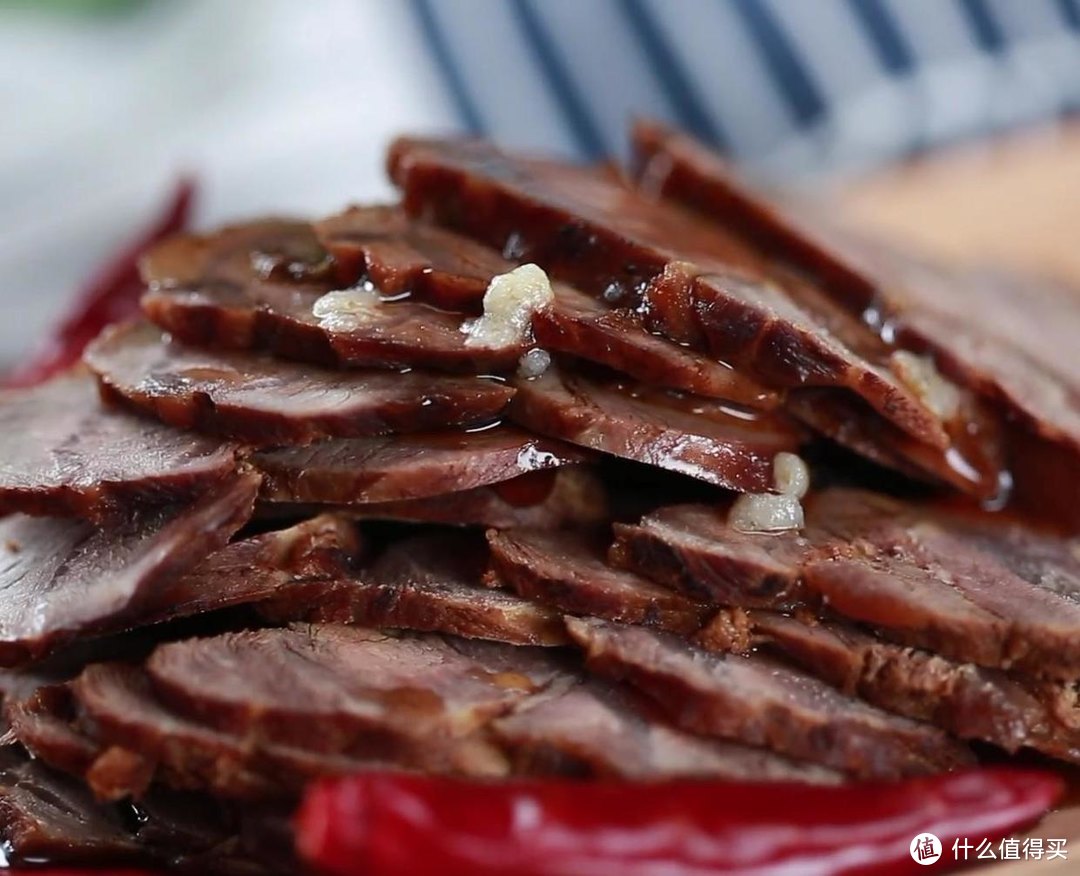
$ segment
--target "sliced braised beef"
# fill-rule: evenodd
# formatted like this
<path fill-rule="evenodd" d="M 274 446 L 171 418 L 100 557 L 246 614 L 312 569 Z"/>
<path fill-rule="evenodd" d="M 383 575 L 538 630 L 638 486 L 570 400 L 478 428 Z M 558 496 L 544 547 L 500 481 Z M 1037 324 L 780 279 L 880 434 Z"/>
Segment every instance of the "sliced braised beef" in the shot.
<path fill-rule="evenodd" d="M 777 452 L 797 450 L 801 433 L 779 415 L 752 413 L 714 401 L 653 389 L 643 385 L 614 378 L 588 377 L 552 365 L 539 377 L 517 381 L 517 394 L 508 411 L 508 417 L 522 426 L 581 446 L 688 475 L 716 485 L 747 492 L 761 492 L 773 488 L 773 463 Z"/>
<path fill-rule="evenodd" d="M 286 593 L 263 609 L 268 616 L 294 620 L 358 624 L 371 627 L 440 632 L 523 645 L 558 645 L 567 642 L 560 614 L 518 596 L 484 587 L 481 582 L 487 567 L 488 552 L 480 536 L 443 532 L 406 538 L 385 550 L 374 562 L 358 570 L 349 580 L 342 581 L 309 605 L 299 604 Z"/>
<path fill-rule="evenodd" d="M 769 751 L 696 736 L 671 728 L 645 703 L 623 688 L 593 681 L 584 681 L 537 696 L 534 702 L 493 723 L 494 734 L 512 751 L 520 772 L 611 776 L 642 781 L 683 776 L 707 776 L 758 781 L 790 781 L 833 783 L 840 780 L 840 774 L 822 767 L 793 761 Z"/>
<path fill-rule="evenodd" d="M 868 625 L 893 640 L 934 651 L 949 659 L 1064 679 L 1073 678 L 1080 669 L 1080 649 L 1074 633 L 1080 623 L 1080 562 L 1072 553 L 1072 541 L 983 513 L 951 512 L 942 507 L 901 502 L 885 496 L 855 490 L 833 489 L 814 494 L 806 502 L 806 529 L 801 533 L 743 534 L 727 524 L 722 508 L 685 506 L 664 509 L 646 517 L 639 526 L 619 526 L 613 560 L 695 597 L 733 605 L 786 607 L 802 598 L 823 605 L 829 612 Z"/>
<path fill-rule="evenodd" d="M 85 359 L 109 395 L 129 403 L 178 428 L 209 432 L 260 445 L 307 444 L 326 436 L 364 436 L 493 423 L 514 393 L 510 387 L 490 380 L 435 375 L 414 371 L 403 373 L 384 371 L 331 371 L 277 360 L 268 356 L 199 350 L 171 342 L 154 326 L 136 323 L 109 329 L 88 348 Z"/>
<path fill-rule="evenodd" d="M 103 872 L 115 872 L 110 868 L 133 865 L 171 867 L 180 871 L 242 876 L 294 872 L 292 861 L 273 861 L 261 856 L 241 853 L 232 820 L 214 799 L 156 789 L 137 805 L 126 802 L 114 804 L 98 801 L 85 785 L 29 759 L 10 746 L 0 753 L 0 828 L 7 865 L 26 869 L 67 865 L 104 867 Z"/>
<path fill-rule="evenodd" d="M 353 523 L 340 515 L 324 514 L 287 528 L 259 534 L 233 543 L 211 555 L 186 573 L 163 582 L 155 589 L 153 600 L 156 609 L 146 615 L 147 620 L 159 621 L 191 616 L 243 604 L 261 602 L 288 593 L 291 599 L 313 599 L 335 583 L 345 578 L 358 561 L 364 546 Z"/>
<path fill-rule="evenodd" d="M 920 515 L 917 509 L 877 504 L 886 519 L 845 522 L 847 531 L 838 533 L 852 545 L 806 563 L 802 573 L 807 587 L 839 614 L 865 623 L 900 641 L 927 648 L 955 660 L 1061 678 L 1074 678 L 1080 668 L 1080 646 L 1075 633 L 1080 620 L 1080 605 L 1076 589 L 1066 590 L 1040 575 L 1023 578 L 961 531 L 953 531 L 949 516 Z M 817 515 L 829 520 L 829 501 L 852 504 L 843 492 L 824 496 Z M 1015 562 L 1017 569 L 1025 565 L 1022 552 Z M 1075 568 L 1062 572 L 1077 581 Z"/>
<path fill-rule="evenodd" d="M 828 284 L 830 290 L 847 290 L 853 302 L 873 294 L 873 284 L 859 277 L 854 268 L 828 249 L 812 230 L 736 181 L 729 167 L 719 155 L 688 136 L 653 121 L 638 120 L 634 123 L 631 134 L 636 176 L 643 193 L 653 197 L 670 197 L 705 215 L 721 220 L 724 228 L 742 236 L 767 255 L 808 271 Z"/>
<path fill-rule="evenodd" d="M 671 590 L 633 573 L 613 568 L 606 563 L 604 538 L 579 532 L 547 532 L 525 528 L 506 531 L 489 531 L 490 560 L 495 583 L 507 586 L 521 596 L 572 614 L 593 616 L 621 622 L 640 624 L 683 633 L 696 632 L 714 609 L 690 600 Z"/>
<path fill-rule="evenodd" d="M 100 520 L 122 513 L 132 505 L 153 504 L 187 499 L 223 482 L 236 472 L 235 448 L 102 406 L 92 377 L 77 370 L 30 389 L 0 392 L 0 413 L 5 424 L 0 442 L 0 513 L 20 512 L 38 515 L 77 516 Z"/>
<path fill-rule="evenodd" d="M 934 723 L 961 738 L 984 740 L 1014 753 L 1027 745 L 1055 757 L 1074 762 L 1080 761 L 1080 728 L 1072 685 L 1012 677 L 1000 671 L 952 662 L 937 655 L 884 642 L 845 624 L 799 620 L 776 614 L 754 612 L 751 621 L 757 639 L 772 646 L 803 667 L 837 687 L 892 712 Z"/>
<path fill-rule="evenodd" d="M 6 858 L 9 865 L 43 861 L 60 864 L 121 863 L 146 860 L 147 856 L 116 808 L 98 803 L 84 785 L 30 760 L 9 746 L 0 751 L 0 833 L 4 841 Z"/>
<path fill-rule="evenodd" d="M 662 508 L 647 515 L 637 525 L 615 524 L 616 539 L 609 555 L 613 565 L 634 571 L 700 602 L 724 605 L 782 607 L 797 604 L 802 594 L 798 566 L 806 552 L 798 535 L 769 535 L 742 533 L 727 524 L 727 506 L 682 505 Z"/>
<path fill-rule="evenodd" d="M 627 681 L 652 699 L 675 724 L 688 731 L 763 747 L 794 758 L 816 763 L 862 778 L 886 778 L 935 772 L 973 762 L 972 755 L 965 747 L 932 726 L 886 713 L 842 694 L 821 681 L 764 656 L 710 653 L 665 633 L 593 619 L 567 619 L 569 633 L 586 652 L 588 667 L 606 677 Z"/>
<path fill-rule="evenodd" d="M 445 432 L 414 435 L 330 440 L 304 448 L 269 450 L 255 454 L 251 461 L 264 475 L 262 498 L 271 501 L 349 505 L 426 498 L 506 481 L 519 475 L 583 460 L 586 455 L 569 445 L 531 435 L 515 428 L 502 426 L 478 432 Z"/>
<path fill-rule="evenodd" d="M 671 205 L 655 202 L 603 175 L 579 168 L 514 158 L 481 141 L 398 140 L 390 149 L 389 173 L 403 190 L 405 207 L 497 247 L 511 246 L 523 259 L 533 261 L 595 295 L 626 304 L 644 304 L 650 326 L 676 341 L 698 346 L 778 386 L 827 386 L 841 388 L 862 396 L 879 413 L 925 443 L 943 447 L 949 442 L 938 416 L 889 369 L 888 351 L 874 333 L 805 283 L 783 277 L 783 288 L 770 279 L 763 256 L 736 238 Z"/>
<path fill-rule="evenodd" d="M 784 211 L 738 184 L 716 154 L 687 136 L 653 123 L 638 123 L 632 136 L 644 185 L 680 201 L 736 230 L 773 257 L 821 278 L 825 289 L 840 302 L 899 336 L 907 334 L 931 347 L 948 373 L 977 391 L 1004 400 L 1029 420 L 1033 428 L 1051 439 L 1065 439 L 1076 448 L 1080 442 L 1080 360 L 1073 340 L 1080 331 L 1075 291 L 1047 281 L 1023 280 L 982 272 L 967 275 L 933 266 L 842 231 L 820 216 L 809 222 L 793 211 Z"/>
<path fill-rule="evenodd" d="M 476 313 L 491 277 L 509 272 L 515 265 L 490 248 L 426 223 L 410 221 L 398 208 L 354 208 L 315 225 L 318 236 L 334 256 L 342 282 L 351 284 L 365 279 L 387 296 L 405 295 L 452 310 Z M 777 395 L 724 363 L 691 351 L 650 332 L 628 308 L 614 308 L 565 284 L 555 283 L 553 303 L 533 314 L 532 329 L 541 348 L 562 352 L 602 364 L 654 384 L 759 407 L 771 407 L 777 403 Z"/>
<path fill-rule="evenodd" d="M 1077 291 L 1046 280 L 1010 277 L 984 272 L 959 273 L 921 264 L 892 251 L 870 249 L 866 266 L 881 277 L 878 301 L 895 311 L 892 326 L 902 337 L 911 336 L 933 350 L 944 371 L 956 380 L 1006 405 L 1033 433 L 1076 454 L 1080 451 L 1080 363 L 1073 340 L 1080 329 L 1076 311 Z"/>
<path fill-rule="evenodd" d="M 179 789 L 204 790 L 232 799 L 253 800 L 293 799 L 312 777 L 347 773 L 380 765 L 361 757 L 345 758 L 311 752 L 216 730 L 174 712 L 156 698 L 145 672 L 132 665 L 101 663 L 87 667 L 70 686 L 82 722 L 87 723 L 99 748 L 98 760 L 85 776 L 100 797 L 112 799 L 143 795 L 149 778 Z M 108 767 L 109 753 L 120 753 L 136 760 L 142 769 L 119 772 Z"/>
<path fill-rule="evenodd" d="M 141 512 L 101 530 L 83 521 L 13 516 L 0 521 L 0 591 L 3 595 L 3 607 L 0 611 L 0 665 L 11 665 L 37 657 L 72 638 L 120 629 L 146 615 L 155 615 L 161 608 L 156 591 L 225 543 L 250 518 L 258 485 L 258 478 L 247 474 L 189 507 L 167 506 Z"/>
<path fill-rule="evenodd" d="M 672 261 L 722 261 L 749 273 L 758 271 L 763 263 L 757 253 L 730 235 L 712 230 L 683 210 L 659 207 L 600 172 L 564 164 L 513 157 L 484 142 L 468 140 L 425 140 L 400 138 L 389 149 L 388 166 L 391 177 L 402 190 L 404 210 L 415 216 L 424 216 L 524 261 L 533 261 L 591 293 L 602 294 L 612 303 L 625 304 Z M 683 255 L 674 257 L 664 247 L 677 240 Z"/>
<path fill-rule="evenodd" d="M 74 709 L 69 688 L 64 683 L 47 683 L 16 695 L 5 695 L 3 710 L 10 734 L 34 757 L 53 768 L 70 775 L 83 776 L 100 753 L 100 745 L 73 726 Z"/>
<path fill-rule="evenodd" d="M 649 122 L 636 126 L 633 140 L 642 167 L 642 184 L 682 202 L 747 237 L 769 255 L 821 279 L 824 290 L 850 311 L 863 316 L 872 326 L 919 349 L 929 349 L 945 374 L 982 396 L 1003 404 L 1031 430 L 1071 455 L 1075 471 L 1080 446 L 1080 361 L 1073 341 L 1080 329 L 1075 291 L 1044 281 L 1023 281 L 983 272 L 965 274 L 925 264 L 881 245 L 870 243 L 838 229 L 820 215 L 809 221 L 791 210 L 782 210 L 737 184 L 716 154 L 686 136 Z M 1050 484 L 1037 484 L 1033 488 L 1052 493 Z"/>
<path fill-rule="evenodd" d="M 603 301 L 562 284 L 557 284 L 555 304 L 534 314 L 532 324 L 536 341 L 542 348 L 567 354 L 598 363 L 648 383 L 685 391 L 706 397 L 722 399 L 756 408 L 774 408 L 779 402 L 779 395 L 726 363 L 679 345 L 647 330 L 640 316 L 625 307 L 615 308 L 605 305 Z"/>
<path fill-rule="evenodd" d="M 170 707 L 226 732 L 250 735 L 324 754 L 361 755 L 417 768 L 480 775 L 503 775 L 508 767 L 504 757 L 481 732 L 485 725 L 543 687 L 559 674 L 558 663 L 532 649 L 424 635 L 393 636 L 358 627 L 335 625 L 312 625 L 247 632 L 162 645 L 146 663 L 155 691 Z"/>
<path fill-rule="evenodd" d="M 919 442 L 890 422 L 881 418 L 859 398 L 822 389 L 805 389 L 789 392 L 784 408 L 798 420 L 820 434 L 870 460 L 916 480 L 950 486 L 990 504 L 997 504 L 1008 498 L 1009 480 L 1004 436 L 995 421 L 976 406 L 961 418 L 964 434 L 956 436 L 950 424 L 951 446 L 946 450 Z"/>
<path fill-rule="evenodd" d="M 588 466 L 571 465 L 558 468 L 531 472 L 490 485 L 426 498 L 345 506 L 349 514 L 368 519 L 440 523 L 453 525 L 503 528 L 522 527 L 549 529 L 596 525 L 605 521 L 612 509 L 606 486 Z"/>
<path fill-rule="evenodd" d="M 316 241 L 309 225 L 292 222 L 266 222 L 225 229 L 210 237 L 182 236 L 160 245 L 143 262 L 143 275 L 150 289 L 143 299 L 143 310 L 150 319 L 179 340 L 199 346 L 216 346 L 234 349 L 267 349 L 282 356 L 334 366 L 419 367 L 476 373 L 496 372 L 513 368 L 525 348 L 520 343 L 495 348 L 472 342 L 461 330 L 464 317 L 417 301 L 385 301 L 374 288 L 334 289 L 332 262 Z M 299 261 L 290 251 L 302 250 L 317 262 Z"/>
<path fill-rule="evenodd" d="M 479 314 L 483 297 L 491 277 L 512 270 L 513 264 L 488 247 L 427 223 L 415 222 L 398 207 L 376 206 L 372 207 L 352 206 L 341 213 L 315 223 L 314 230 L 320 242 L 333 257 L 339 285 L 349 286 L 368 281 L 384 296 L 395 299 L 404 296 L 450 311 Z"/>

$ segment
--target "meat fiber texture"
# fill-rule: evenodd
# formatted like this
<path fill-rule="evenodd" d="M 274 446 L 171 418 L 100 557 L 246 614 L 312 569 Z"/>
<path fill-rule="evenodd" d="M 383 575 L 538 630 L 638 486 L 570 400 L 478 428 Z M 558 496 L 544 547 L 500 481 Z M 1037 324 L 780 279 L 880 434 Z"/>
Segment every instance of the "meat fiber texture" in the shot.
<path fill-rule="evenodd" d="M 406 770 L 495 781 L 512 776 L 654 780 L 682 776 L 831 783 L 935 773 L 974 763 L 986 745 L 1080 763 L 1080 547 L 1075 497 L 1080 478 L 1075 300 L 1047 286 L 951 274 L 759 199 L 697 142 L 648 122 L 634 128 L 634 166 L 627 175 L 516 156 L 481 141 L 399 139 L 387 160 L 402 203 L 352 207 L 314 222 L 275 218 L 169 239 L 144 260 L 143 320 L 110 327 L 87 349 L 83 365 L 38 387 L 0 392 L 0 685 L 5 733 L 0 759 L 0 836 L 12 861 L 178 866 L 200 872 L 292 872 L 288 815 L 308 781 L 366 770 Z M 765 533 L 735 506 L 783 504 L 783 531 Z"/>

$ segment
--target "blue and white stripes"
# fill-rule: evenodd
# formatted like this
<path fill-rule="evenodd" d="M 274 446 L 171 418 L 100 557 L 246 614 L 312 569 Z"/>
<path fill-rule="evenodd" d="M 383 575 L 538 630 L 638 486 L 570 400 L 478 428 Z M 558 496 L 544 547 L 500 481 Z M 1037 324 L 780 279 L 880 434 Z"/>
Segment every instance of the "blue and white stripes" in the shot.
<path fill-rule="evenodd" d="M 786 176 L 863 167 L 944 142 L 1080 110 L 1080 0 L 413 0 L 430 46 L 458 108 L 463 127 L 514 147 L 594 158 L 624 152 L 626 120 L 634 114 L 654 116 L 678 124 L 722 148 L 751 172 Z"/>

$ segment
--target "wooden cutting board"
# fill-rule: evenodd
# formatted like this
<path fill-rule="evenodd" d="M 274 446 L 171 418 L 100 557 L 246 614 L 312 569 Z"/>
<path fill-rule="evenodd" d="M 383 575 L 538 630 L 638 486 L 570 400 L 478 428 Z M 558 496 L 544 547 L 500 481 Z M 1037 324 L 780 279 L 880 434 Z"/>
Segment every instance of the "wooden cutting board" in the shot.
<path fill-rule="evenodd" d="M 1080 122 L 1069 125 L 1010 137 L 989 145 L 959 147 L 850 184 L 835 193 L 842 210 L 857 227 L 880 232 L 888 239 L 955 262 L 970 264 L 992 263 L 1052 275 L 1080 285 Z"/>
<path fill-rule="evenodd" d="M 961 147 L 855 182 L 831 195 L 854 226 L 935 257 L 962 264 L 995 264 L 1053 276 L 1072 282 L 1080 291 L 1080 122 L 1070 126 L 1010 137 L 991 145 Z M 1067 839 L 1069 860 L 1004 862 L 967 871 L 992 876 L 1063 876 L 1067 873 L 1080 873 L 1080 776 L 1069 777 L 1075 791 L 1066 804 L 1021 836 Z"/>

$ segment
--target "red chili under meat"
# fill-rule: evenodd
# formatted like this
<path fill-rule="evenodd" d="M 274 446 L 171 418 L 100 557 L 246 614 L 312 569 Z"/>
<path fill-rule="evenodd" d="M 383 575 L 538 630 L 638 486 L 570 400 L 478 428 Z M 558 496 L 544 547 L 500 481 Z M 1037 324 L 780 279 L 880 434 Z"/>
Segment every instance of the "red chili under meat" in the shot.
<path fill-rule="evenodd" d="M 333 876 L 497 876 L 569 876 L 573 874 L 616 873 L 622 876 L 680 876 L 773 871 L 826 874 L 893 874 L 915 870 L 908 846 L 918 833 L 933 832 L 944 844 L 940 868 L 952 861 L 952 843 L 958 838 L 995 840 L 1042 815 L 1062 795 L 1063 781 L 1053 774 L 1017 769 L 983 769 L 887 784 L 871 784 L 830 787 L 683 781 L 646 785 L 529 781 L 482 785 L 440 778 L 370 774 L 320 782 L 310 790 L 297 816 L 297 843 L 302 858 Z"/>
<path fill-rule="evenodd" d="M 9 386 L 24 386 L 35 384 L 65 369 L 77 361 L 86 345 L 107 325 L 120 321 L 137 313 L 144 286 L 139 275 L 138 262 L 142 255 L 161 240 L 187 228 L 195 187 L 191 180 L 182 179 L 178 183 L 163 211 L 144 231 L 101 267 L 78 295 L 64 318 L 52 331 L 44 344 L 4 382 Z"/>

